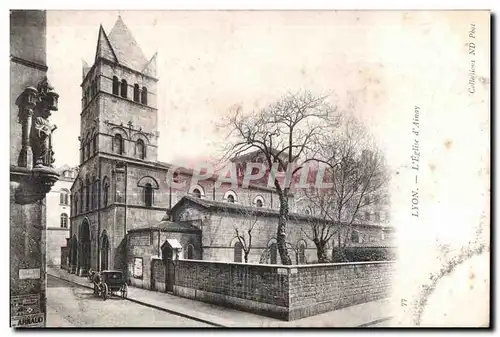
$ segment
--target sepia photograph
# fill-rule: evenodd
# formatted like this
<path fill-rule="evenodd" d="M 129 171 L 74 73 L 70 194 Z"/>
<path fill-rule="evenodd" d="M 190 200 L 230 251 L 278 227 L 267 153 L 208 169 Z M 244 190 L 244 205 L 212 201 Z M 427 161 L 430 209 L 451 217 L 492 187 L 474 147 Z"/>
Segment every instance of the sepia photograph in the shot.
<path fill-rule="evenodd" d="M 490 199 L 491 11 L 483 10 L 32 10 L 10 10 L 10 328 L 324 328 L 490 327 Z"/>

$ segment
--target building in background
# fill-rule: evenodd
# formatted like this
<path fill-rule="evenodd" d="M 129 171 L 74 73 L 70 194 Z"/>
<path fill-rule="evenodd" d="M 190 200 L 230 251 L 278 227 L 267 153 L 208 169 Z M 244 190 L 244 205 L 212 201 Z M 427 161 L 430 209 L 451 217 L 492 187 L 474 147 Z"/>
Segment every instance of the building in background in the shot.
<path fill-rule="evenodd" d="M 77 175 L 77 169 L 64 164 L 63 166 L 57 169 L 60 177 L 46 197 L 46 260 L 47 266 L 58 266 L 65 265 L 66 261 L 61 261 L 61 248 L 66 247 L 67 243 L 66 239 L 69 235 L 70 228 L 71 206 L 70 189 Z"/>

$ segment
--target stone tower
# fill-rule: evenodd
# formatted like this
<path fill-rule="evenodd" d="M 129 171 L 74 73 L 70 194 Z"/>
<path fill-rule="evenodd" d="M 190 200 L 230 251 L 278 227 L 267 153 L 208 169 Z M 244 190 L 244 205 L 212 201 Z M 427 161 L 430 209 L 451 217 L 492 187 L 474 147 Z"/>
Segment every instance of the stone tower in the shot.
<path fill-rule="evenodd" d="M 116 23 L 108 36 L 101 25 L 100 27 L 94 64 L 90 67 L 83 63 L 81 127 L 80 136 L 80 154 L 81 164 L 85 163 L 94 153 L 105 153 L 151 161 L 157 161 L 157 121 L 156 88 L 157 84 L 156 73 L 156 54 L 148 61 L 120 16 Z"/>
<path fill-rule="evenodd" d="M 160 178 L 146 178 L 135 182 L 134 175 L 146 176 L 152 167 L 157 167 L 157 146 L 158 142 L 157 121 L 157 102 L 156 53 L 149 61 L 144 55 L 122 18 L 119 16 L 109 35 L 100 25 L 94 62 L 90 67 L 84 62 L 82 72 L 82 93 L 80 121 L 80 157 L 79 174 L 72 187 L 72 222 L 69 259 L 71 271 L 84 276 L 89 269 L 126 268 L 122 250 L 126 243 L 126 233 L 130 225 L 127 221 L 135 223 L 134 215 L 129 214 L 134 207 L 142 207 L 146 212 L 158 205 L 159 197 L 153 202 L 153 189 L 159 189 L 158 182 Z M 139 203 L 143 198 L 145 188 L 149 192 L 147 207 Z M 137 214 L 138 218 L 149 219 L 147 215 Z M 164 208 L 158 207 L 157 212 L 165 212 Z"/>

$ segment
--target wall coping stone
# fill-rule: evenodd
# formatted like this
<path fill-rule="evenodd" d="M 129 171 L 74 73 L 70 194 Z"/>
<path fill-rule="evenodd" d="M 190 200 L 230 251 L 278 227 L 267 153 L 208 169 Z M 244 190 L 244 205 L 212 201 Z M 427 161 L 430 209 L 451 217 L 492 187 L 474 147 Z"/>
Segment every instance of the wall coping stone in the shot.
<path fill-rule="evenodd" d="M 185 259 L 181 259 L 177 261 L 186 261 L 199 263 L 210 264 L 240 265 L 245 266 L 255 266 L 260 267 L 279 268 L 287 269 L 308 268 L 315 267 L 338 266 L 358 265 L 381 264 L 393 264 L 397 261 L 372 261 L 356 262 L 334 263 L 311 264 L 299 265 L 290 265 L 268 264 L 261 264 L 251 263 L 235 262 L 217 261 L 203 260 Z"/>

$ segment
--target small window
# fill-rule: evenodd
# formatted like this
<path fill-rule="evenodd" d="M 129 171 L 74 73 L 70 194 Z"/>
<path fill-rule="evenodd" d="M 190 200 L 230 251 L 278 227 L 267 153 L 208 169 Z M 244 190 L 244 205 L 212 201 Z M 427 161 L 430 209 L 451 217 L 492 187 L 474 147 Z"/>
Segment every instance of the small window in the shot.
<path fill-rule="evenodd" d="M 369 221 L 370 219 L 370 213 L 367 211 L 366 210 L 364 214 L 365 220 Z"/>
<path fill-rule="evenodd" d="M 124 78 L 121 82 L 121 95 L 123 98 L 127 98 L 127 91 L 128 85 L 126 80 Z"/>
<path fill-rule="evenodd" d="M 113 78 L 113 87 L 112 91 L 114 95 L 119 95 L 119 90 L 120 84 L 118 79 L 115 75 Z"/>
<path fill-rule="evenodd" d="M 89 182 L 87 182 L 86 191 L 86 211 L 89 211 L 90 209 L 91 191 L 91 187 Z"/>
<path fill-rule="evenodd" d="M 72 200 L 74 205 L 73 210 L 75 214 L 78 214 L 78 198 L 76 192 Z"/>
<path fill-rule="evenodd" d="M 66 189 L 62 189 L 60 193 L 60 204 L 64 205 L 68 205 L 69 203 L 69 191 Z"/>
<path fill-rule="evenodd" d="M 263 203 L 261 199 L 257 199 L 256 202 L 256 207 L 263 207 Z"/>
<path fill-rule="evenodd" d="M 276 244 L 275 242 L 271 244 L 270 249 L 270 264 L 277 264 L 277 254 L 278 252 L 277 247 L 277 242 Z"/>
<path fill-rule="evenodd" d="M 134 93 L 133 98 L 135 102 L 139 102 L 139 95 L 140 97 L 139 90 L 139 86 L 140 85 L 136 84 L 134 86 Z"/>
<path fill-rule="evenodd" d="M 97 134 L 95 134 L 92 140 L 92 148 L 93 146 L 92 152 L 95 154 L 97 151 Z"/>
<path fill-rule="evenodd" d="M 190 243 L 187 247 L 186 253 L 186 257 L 185 258 L 190 260 L 194 258 L 194 246 L 191 244 Z"/>
<path fill-rule="evenodd" d="M 355 243 L 359 243 L 360 242 L 359 233 L 355 231 L 352 231 L 351 234 L 351 242 Z"/>
<path fill-rule="evenodd" d="M 109 183 L 106 182 L 103 189 L 103 205 L 106 206 L 108 205 L 109 189 Z"/>
<path fill-rule="evenodd" d="M 145 157 L 145 147 L 144 142 L 140 139 L 139 139 L 136 144 L 136 154 L 140 159 L 144 159 Z"/>
<path fill-rule="evenodd" d="M 193 193 L 193 197 L 194 196 L 197 198 L 201 198 L 201 191 L 198 189 L 194 189 L 192 193 Z"/>
<path fill-rule="evenodd" d="M 367 195 L 364 197 L 365 203 L 366 205 L 367 203 L 367 205 L 371 203 L 371 200 L 369 195 Z"/>
<path fill-rule="evenodd" d="M 86 158 L 89 159 L 90 157 L 90 153 L 91 153 L 90 151 L 91 143 L 89 140 L 86 145 Z"/>
<path fill-rule="evenodd" d="M 235 200 L 233 195 L 228 195 L 227 197 L 227 201 L 230 203 L 235 203 Z"/>
<path fill-rule="evenodd" d="M 147 100 L 148 92 L 146 87 L 144 87 L 142 88 L 141 97 L 141 103 L 145 105 L 149 104 L 147 102 Z"/>
<path fill-rule="evenodd" d="M 234 262 L 242 262 L 243 254 L 243 248 L 242 244 L 238 241 L 237 241 L 234 246 Z"/>
<path fill-rule="evenodd" d="M 123 152 L 123 140 L 121 135 L 120 134 L 116 134 L 114 137 L 113 142 L 113 152 L 118 154 L 122 154 Z"/>
<path fill-rule="evenodd" d="M 68 215 L 64 213 L 62 213 L 60 217 L 61 224 L 61 228 L 68 228 Z"/>
<path fill-rule="evenodd" d="M 298 257 L 299 264 L 304 264 L 305 262 L 305 249 L 306 247 L 304 242 L 300 242 L 298 246 L 298 251 L 299 259 Z"/>
<path fill-rule="evenodd" d="M 146 183 L 144 189 L 144 198 L 145 206 L 150 207 L 152 206 L 153 202 L 153 189 L 151 184 L 150 183 Z"/>
<path fill-rule="evenodd" d="M 380 222 L 381 218 L 380 220 L 380 213 L 379 212 L 375 212 L 375 221 Z"/>

